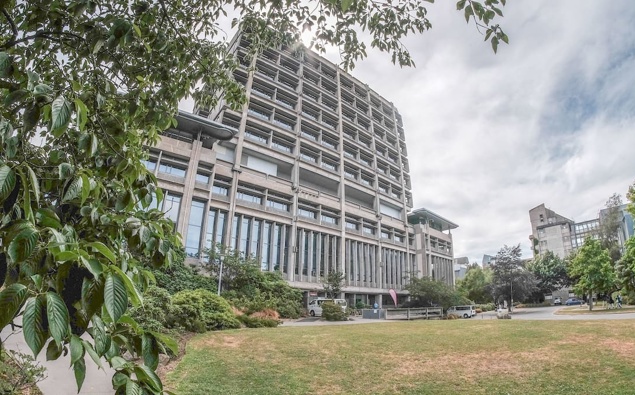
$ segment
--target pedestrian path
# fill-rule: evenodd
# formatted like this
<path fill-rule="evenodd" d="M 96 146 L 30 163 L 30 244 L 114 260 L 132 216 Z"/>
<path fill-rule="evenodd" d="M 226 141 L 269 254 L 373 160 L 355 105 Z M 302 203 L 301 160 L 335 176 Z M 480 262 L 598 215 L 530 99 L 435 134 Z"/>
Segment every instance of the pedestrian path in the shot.
<path fill-rule="evenodd" d="M 37 360 L 42 366 L 46 368 L 46 378 L 37 385 L 44 395 L 73 395 L 78 394 L 77 390 L 75 377 L 72 369 L 70 366 L 70 354 L 53 361 L 46 361 L 46 351 L 44 348 L 38 356 Z M 112 388 L 111 379 L 114 373 L 112 369 L 105 365 L 102 371 L 87 354 L 85 358 L 86 364 L 86 376 L 81 390 L 79 395 L 113 395 L 114 391 Z M 21 330 L 16 330 L 13 334 L 9 326 L 0 333 L 0 337 L 7 340 L 3 345 L 9 350 L 13 350 L 32 355 L 32 352 L 24 340 Z M 83 338 L 90 338 L 86 333 Z"/>

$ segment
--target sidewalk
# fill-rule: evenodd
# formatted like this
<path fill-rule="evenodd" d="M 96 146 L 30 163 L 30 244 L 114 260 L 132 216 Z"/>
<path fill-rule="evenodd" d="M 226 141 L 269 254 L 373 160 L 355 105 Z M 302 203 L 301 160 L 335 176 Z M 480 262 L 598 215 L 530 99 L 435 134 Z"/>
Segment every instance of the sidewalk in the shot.
<path fill-rule="evenodd" d="M 78 394 L 74 373 L 70 366 L 70 353 L 53 361 L 46 361 L 46 351 L 44 348 L 38 356 L 37 361 L 46 368 L 46 378 L 37 385 L 44 395 L 73 395 Z M 85 357 L 86 365 L 86 376 L 81 390 L 79 394 L 89 395 L 113 395 L 114 391 L 110 380 L 115 372 L 106 365 L 103 370 L 99 369 L 87 353 Z M 24 340 L 21 330 L 11 333 L 10 327 L 8 327 L 0 333 L 1 339 L 7 339 L 4 345 L 8 350 L 13 350 L 32 355 L 32 352 Z M 86 334 L 82 337 L 88 339 L 89 335 Z"/>

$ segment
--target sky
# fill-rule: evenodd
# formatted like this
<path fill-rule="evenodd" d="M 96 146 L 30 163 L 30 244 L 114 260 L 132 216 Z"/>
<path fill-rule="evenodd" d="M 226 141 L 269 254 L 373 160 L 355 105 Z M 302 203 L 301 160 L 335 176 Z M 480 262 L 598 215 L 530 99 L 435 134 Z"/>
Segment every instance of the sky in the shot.
<path fill-rule="evenodd" d="M 531 258 L 529 210 L 541 204 L 577 222 L 594 218 L 613 192 L 623 196 L 635 179 L 635 30 L 635 0 L 509 0 L 503 10 L 504 18 L 497 20 L 509 37 L 510 45 L 501 44 L 496 55 L 473 24 L 468 25 L 460 12 L 456 12 L 456 1 L 440 0 L 428 7 L 432 30 L 403 40 L 416 62 L 416 68 L 400 68 L 392 64 L 387 54 L 369 50 L 369 57 L 357 64 L 352 74 L 395 105 L 403 117 L 415 208 L 424 207 L 458 224 L 459 228 L 452 231 L 455 257 L 468 256 L 471 262 L 481 262 L 483 254 L 493 255 L 505 245 L 521 245 L 524 258 Z M 322 55 L 339 64 L 337 50 Z"/>

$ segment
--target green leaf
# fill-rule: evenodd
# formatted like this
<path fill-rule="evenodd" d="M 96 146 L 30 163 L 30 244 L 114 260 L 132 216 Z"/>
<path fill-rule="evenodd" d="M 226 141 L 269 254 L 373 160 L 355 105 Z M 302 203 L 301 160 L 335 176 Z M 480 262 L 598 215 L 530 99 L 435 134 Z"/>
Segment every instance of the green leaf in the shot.
<path fill-rule="evenodd" d="M 343 12 L 346 13 L 352 4 L 353 2 L 353 0 L 341 0 L 341 7 Z"/>
<path fill-rule="evenodd" d="M 118 274 L 118 277 L 122 279 L 127 291 L 129 296 L 131 297 L 131 301 L 134 307 L 139 306 L 142 302 L 142 297 L 139 293 L 137 289 L 131 279 L 117 266 L 113 266 L 115 265 L 109 267 Z"/>
<path fill-rule="evenodd" d="M 24 302 L 28 294 L 28 290 L 26 286 L 18 283 L 15 283 L 10 285 L 0 292 L 0 315 L 0 328 L 3 328 L 8 325 L 19 311 L 20 308 Z M 3 262 L 6 268 L 6 258 Z M 4 278 L 2 278 L 0 284 L 4 282 Z"/>
<path fill-rule="evenodd" d="M 469 23 L 470 17 L 474 15 L 474 13 L 472 7 L 473 6 L 467 6 L 465 9 L 464 15 L 465 15 L 466 22 Z"/>
<path fill-rule="evenodd" d="M 70 121 L 72 109 L 71 105 L 64 97 L 60 95 L 53 102 L 51 108 L 51 131 L 55 137 L 60 137 L 67 127 Z"/>
<path fill-rule="evenodd" d="M 23 115 L 23 127 L 25 132 L 29 131 L 35 128 L 38 124 L 40 119 L 41 113 L 41 109 L 39 105 L 35 102 L 34 102 L 29 105 L 26 108 Z"/>
<path fill-rule="evenodd" d="M 507 44 L 509 44 L 509 40 L 507 35 L 503 33 L 502 32 L 501 39 L 501 40 Z"/>
<path fill-rule="evenodd" d="M 99 140 L 95 134 L 92 134 L 90 138 L 90 149 L 89 153 L 91 157 L 95 156 L 95 155 L 97 152 L 99 145 Z"/>
<path fill-rule="evenodd" d="M 44 208 L 40 208 L 36 213 L 36 220 L 39 225 L 43 227 L 49 227 L 55 229 L 59 229 L 62 227 L 59 218 L 55 212 L 49 209 Z"/>
<path fill-rule="evenodd" d="M 70 184 L 63 197 L 62 201 L 65 202 L 71 201 L 80 196 L 83 188 L 83 182 L 81 176 L 75 178 Z"/>
<path fill-rule="evenodd" d="M 0 52 L 0 78 L 4 78 L 9 77 L 13 72 L 12 58 L 5 52 Z"/>
<path fill-rule="evenodd" d="M 6 165 L 2 165 L 0 168 L 0 202 L 9 196 L 15 187 L 16 181 L 16 176 L 14 171 L 10 167 Z"/>
<path fill-rule="evenodd" d="M 82 187 L 81 198 L 81 204 L 84 204 L 90 194 L 90 182 L 87 175 L 85 174 L 81 174 Z"/>
<path fill-rule="evenodd" d="M 107 332 L 103 320 L 98 316 L 94 316 L 92 321 L 93 325 L 93 334 L 95 349 L 98 355 L 103 355 L 107 352 L 111 345 L 111 337 Z"/>
<path fill-rule="evenodd" d="M 47 347 L 46 354 L 46 360 L 48 361 L 57 360 L 61 355 L 63 350 L 61 345 L 58 344 L 55 340 L 51 340 L 48 345 Z"/>
<path fill-rule="evenodd" d="M 103 365 L 100 357 L 96 352 L 92 345 L 87 341 L 82 339 L 81 341 L 84 348 L 88 353 L 91 357 L 95 363 L 101 369 L 103 369 Z"/>
<path fill-rule="evenodd" d="M 8 248 L 8 254 L 13 262 L 18 263 L 25 261 L 29 257 L 31 256 L 39 238 L 39 233 L 29 222 L 27 225 L 23 226 L 19 233 L 10 241 Z"/>
<path fill-rule="evenodd" d="M 83 131 L 87 122 L 88 116 L 88 111 L 87 107 L 83 102 L 83 101 L 78 98 L 76 98 L 75 100 L 74 98 L 75 107 L 77 115 L 77 120 L 78 126 L 80 131 Z"/>
<path fill-rule="evenodd" d="M 120 387 L 125 385 L 128 379 L 128 376 L 120 372 L 118 372 L 113 375 L 112 380 L 113 389 L 116 389 Z"/>
<path fill-rule="evenodd" d="M 128 303 L 128 297 L 126 291 L 126 286 L 118 273 L 108 273 L 105 284 L 104 291 L 104 300 L 106 309 L 113 321 L 117 322 L 120 317 L 125 313 Z"/>
<path fill-rule="evenodd" d="M 18 89 L 20 90 L 13 91 L 4 97 L 4 105 L 9 108 L 13 106 L 13 105 L 22 101 L 29 96 L 29 91 L 28 91 L 24 89 Z"/>
<path fill-rule="evenodd" d="M 497 49 L 499 41 L 497 37 L 493 37 L 491 40 L 491 42 L 492 48 L 495 53 L 497 53 Z"/>
<path fill-rule="evenodd" d="M 73 364 L 80 359 L 84 357 L 85 353 L 81 340 L 78 336 L 73 334 L 70 340 L 70 346 L 71 364 Z"/>
<path fill-rule="evenodd" d="M 7 257 L 5 253 L 0 252 L 0 288 L 2 288 L 4 284 L 7 274 L 8 270 L 8 266 Z"/>
<path fill-rule="evenodd" d="M 144 393 L 143 392 L 140 386 L 134 381 L 128 378 L 126 382 L 126 390 L 125 394 L 128 395 L 141 395 Z"/>
<path fill-rule="evenodd" d="M 177 341 L 171 337 L 162 333 L 151 331 L 146 331 L 146 333 L 149 333 L 162 343 L 167 347 L 176 355 L 179 353 L 179 349 Z"/>
<path fill-rule="evenodd" d="M 137 379 L 147 384 L 153 391 L 160 392 L 163 390 L 162 384 L 160 380 L 154 371 L 148 367 L 144 365 L 135 366 L 134 371 L 137 376 Z"/>
<path fill-rule="evenodd" d="M 86 244 L 96 250 L 109 260 L 111 263 L 116 264 L 116 257 L 112 250 L 104 244 L 100 242 L 92 242 Z"/>
<path fill-rule="evenodd" d="M 32 189 L 35 196 L 36 202 L 39 207 L 39 199 L 40 193 L 39 180 L 36 175 L 32 168 L 27 164 L 28 165 L 26 165 Z"/>
<path fill-rule="evenodd" d="M 64 302 L 58 294 L 54 292 L 47 292 L 46 297 L 47 315 L 50 334 L 57 343 L 61 345 L 62 341 L 68 336 L 70 327 L 69 313 Z"/>
<path fill-rule="evenodd" d="M 41 296 L 30 298 L 27 302 L 24 310 L 23 321 L 23 333 L 26 342 L 36 358 L 43 347 L 48 336 L 48 332 L 44 329 L 45 307 Z"/>
<path fill-rule="evenodd" d="M 68 163 L 62 163 L 58 166 L 58 170 L 59 178 L 60 180 L 64 180 L 69 178 L 73 175 L 74 171 L 74 169 L 72 165 Z"/>
<path fill-rule="evenodd" d="M 91 273 L 94 277 L 98 277 L 103 271 L 103 266 L 98 260 L 85 258 L 84 256 L 81 256 L 80 259 L 82 263 Z"/>
<path fill-rule="evenodd" d="M 85 360 L 82 358 L 78 359 L 73 365 L 73 369 L 76 381 L 78 392 L 79 393 L 83 384 L 84 380 L 85 380 L 86 370 Z"/>
<path fill-rule="evenodd" d="M 158 345 L 156 339 L 151 335 L 146 333 L 142 335 L 142 353 L 144 364 L 154 370 L 157 368 L 159 360 L 159 352 Z"/>
<path fill-rule="evenodd" d="M 458 1 L 456 6 L 458 11 L 462 10 L 465 6 L 466 2 L 466 0 L 462 0 Z"/>

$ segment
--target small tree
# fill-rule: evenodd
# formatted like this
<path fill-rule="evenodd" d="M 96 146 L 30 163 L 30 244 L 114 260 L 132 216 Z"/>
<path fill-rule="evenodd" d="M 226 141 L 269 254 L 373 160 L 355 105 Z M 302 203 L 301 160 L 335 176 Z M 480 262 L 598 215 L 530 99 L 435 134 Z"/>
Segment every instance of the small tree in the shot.
<path fill-rule="evenodd" d="M 607 250 L 614 265 L 621 257 L 621 249 L 619 243 L 619 238 L 618 233 L 621 226 L 621 221 L 622 217 L 620 208 L 623 203 L 620 194 L 613 194 L 606 203 L 606 208 L 600 218 L 600 227 L 599 231 L 602 243 L 602 247 Z"/>
<path fill-rule="evenodd" d="M 345 274 L 339 271 L 334 271 L 329 273 L 324 277 L 322 279 L 322 284 L 328 298 L 335 299 L 340 295 L 345 284 Z"/>
<path fill-rule="evenodd" d="M 616 266 L 616 271 L 617 279 L 619 286 L 629 292 L 635 292 L 635 237 L 631 237 L 626 241 L 624 253 Z"/>
<path fill-rule="evenodd" d="M 490 291 L 490 286 L 492 279 L 492 274 L 490 270 L 483 270 L 479 265 L 472 265 L 468 270 L 464 279 L 457 283 L 457 290 L 464 296 L 477 303 L 486 303 L 491 300 Z"/>
<path fill-rule="evenodd" d="M 569 285 L 570 285 L 571 281 L 567 271 L 567 262 L 553 253 L 552 251 L 548 251 L 541 256 L 536 257 L 528 266 L 527 269 L 536 277 L 538 290 L 541 294 L 550 293 Z"/>
<path fill-rule="evenodd" d="M 616 283 L 616 277 L 608 251 L 602 248 L 600 241 L 589 238 L 587 238 L 582 247 L 574 257 L 569 268 L 569 273 L 572 277 L 576 277 L 577 281 L 574 285 L 574 290 L 577 294 L 584 295 L 588 295 L 589 305 L 589 310 L 592 310 L 593 306 L 592 298 L 594 293 L 608 293 L 614 290 Z"/>
<path fill-rule="evenodd" d="M 533 293 L 536 288 L 536 280 L 532 273 L 526 270 L 523 266 L 521 258 L 522 253 L 519 245 L 509 247 L 505 245 L 498 253 L 496 257 L 496 262 L 492 268 L 493 272 L 491 289 L 492 295 L 496 302 L 503 300 L 507 301 L 509 312 L 512 308 L 513 300 L 522 301 Z"/>
<path fill-rule="evenodd" d="M 463 305 L 471 302 L 458 292 L 444 282 L 435 280 L 429 277 L 422 278 L 412 278 L 409 283 L 405 288 L 410 293 L 411 299 L 409 305 L 413 307 L 419 307 L 440 306 L 446 309 L 451 306 L 456 305 Z"/>

